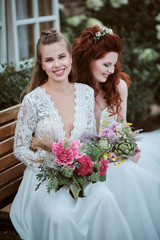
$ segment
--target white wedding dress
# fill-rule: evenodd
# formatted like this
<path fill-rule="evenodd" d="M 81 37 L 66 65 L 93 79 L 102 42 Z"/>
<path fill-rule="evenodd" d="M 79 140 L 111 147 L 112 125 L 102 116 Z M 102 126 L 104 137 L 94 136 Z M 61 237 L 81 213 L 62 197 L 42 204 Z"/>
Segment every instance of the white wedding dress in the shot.
<path fill-rule="evenodd" d="M 144 133 L 141 144 L 138 143 L 140 148 L 141 148 L 142 154 L 138 163 L 137 164 L 131 161 L 132 160 L 127 160 L 119 166 L 115 166 L 114 163 L 109 163 L 109 166 L 107 172 L 106 186 L 114 193 L 116 200 L 121 211 L 129 225 L 134 240 L 156 240 L 160 239 L 160 167 L 160 161 L 157 147 L 159 142 L 159 149 L 160 147 L 160 141 L 159 137 L 155 132 L 150 134 L 153 136 L 153 144 L 151 146 L 146 138 Z M 103 128 L 104 122 L 108 122 L 108 126 L 115 122 L 115 116 L 110 117 L 107 108 L 102 111 L 100 119 L 99 129 Z M 147 135 L 148 139 L 152 136 Z M 146 156 L 148 160 L 144 161 Z M 160 133 L 157 129 L 156 133 Z M 156 142 L 156 147 L 154 144 Z M 148 145 L 145 144 L 148 142 Z"/>
<path fill-rule="evenodd" d="M 141 149 L 141 157 L 139 161 L 138 162 L 139 165 L 144 167 L 160 181 L 160 129 L 158 129 L 151 132 L 145 132 L 140 134 L 141 137 L 142 135 L 142 139 L 139 143 L 138 141 L 139 148 Z"/>
<path fill-rule="evenodd" d="M 65 139 L 65 133 L 61 119 L 57 109 L 54 107 L 54 103 L 44 89 L 39 87 L 27 95 L 26 95 L 22 103 L 18 118 L 15 135 L 14 152 L 16 157 L 27 165 L 24 175 L 17 194 L 13 202 L 10 214 L 11 220 L 15 228 L 23 240 L 113 240 L 131 240 L 133 239 L 128 225 L 111 192 L 106 186 L 104 182 L 98 182 L 94 184 L 89 184 L 85 189 L 85 197 L 75 200 L 71 198 L 67 189 L 62 188 L 57 192 L 52 191 L 47 193 L 45 184 L 41 185 L 39 189 L 35 191 L 36 186 L 38 182 L 36 178 L 39 164 L 37 161 L 42 158 L 44 151 L 40 149 L 35 153 L 30 150 L 30 143 L 33 132 L 38 137 L 42 139 L 46 136 L 52 140 Z M 75 114 L 74 129 L 72 130 L 70 139 L 77 140 L 85 133 L 93 133 L 95 125 L 94 116 L 94 93 L 91 88 L 83 84 L 75 83 Z"/>

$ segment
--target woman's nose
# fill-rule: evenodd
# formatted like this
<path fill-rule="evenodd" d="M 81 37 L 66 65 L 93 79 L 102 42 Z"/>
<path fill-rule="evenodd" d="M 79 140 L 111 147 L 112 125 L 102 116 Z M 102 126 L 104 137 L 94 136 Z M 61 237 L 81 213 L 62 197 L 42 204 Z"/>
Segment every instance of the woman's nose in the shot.
<path fill-rule="evenodd" d="M 108 69 L 110 73 L 114 73 L 115 68 L 112 64 L 112 67 L 111 65 L 109 69 Z"/>
<path fill-rule="evenodd" d="M 59 60 L 57 59 L 55 59 L 54 64 L 55 67 L 59 67 Z"/>

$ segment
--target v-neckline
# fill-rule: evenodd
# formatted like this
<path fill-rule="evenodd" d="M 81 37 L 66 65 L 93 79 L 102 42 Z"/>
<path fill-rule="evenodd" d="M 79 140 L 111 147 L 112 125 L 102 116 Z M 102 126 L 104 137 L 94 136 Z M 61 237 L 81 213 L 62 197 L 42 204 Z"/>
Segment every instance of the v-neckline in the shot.
<path fill-rule="evenodd" d="M 74 120 L 72 124 L 73 126 L 72 130 L 71 130 L 69 138 L 66 138 L 66 131 L 64 129 L 64 123 L 63 123 L 61 115 L 59 114 L 59 110 L 55 107 L 55 103 L 51 98 L 51 97 L 46 91 L 46 89 L 39 86 L 39 87 L 47 97 L 52 105 L 57 115 L 57 117 L 58 117 L 62 127 L 62 130 L 64 139 L 71 139 L 72 137 L 73 132 L 74 132 L 76 120 L 77 108 L 77 88 L 76 83 L 73 83 L 74 91 L 74 97 L 75 95 L 74 100 L 75 105 L 74 108 L 74 113 L 73 118 Z"/>

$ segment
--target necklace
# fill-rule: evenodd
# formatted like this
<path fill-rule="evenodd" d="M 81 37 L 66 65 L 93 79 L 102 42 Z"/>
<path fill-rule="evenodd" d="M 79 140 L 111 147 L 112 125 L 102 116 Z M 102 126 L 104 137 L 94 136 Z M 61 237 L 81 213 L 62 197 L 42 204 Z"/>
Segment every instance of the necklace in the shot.
<path fill-rule="evenodd" d="M 98 105 L 101 111 L 103 110 L 103 108 L 100 104 L 96 98 L 95 97 L 95 101 Z"/>

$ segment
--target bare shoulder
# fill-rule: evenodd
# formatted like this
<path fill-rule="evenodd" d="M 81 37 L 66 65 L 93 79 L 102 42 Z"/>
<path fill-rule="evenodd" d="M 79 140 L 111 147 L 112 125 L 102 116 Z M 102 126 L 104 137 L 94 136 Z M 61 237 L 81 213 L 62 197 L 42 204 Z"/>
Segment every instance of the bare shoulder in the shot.
<path fill-rule="evenodd" d="M 128 88 L 126 82 L 124 80 L 120 79 L 120 81 L 118 85 L 118 89 L 120 93 L 128 92 Z"/>
<path fill-rule="evenodd" d="M 126 82 L 124 80 L 120 79 L 120 81 L 118 85 L 118 90 L 121 96 L 125 96 L 124 97 L 128 95 L 128 88 Z"/>

